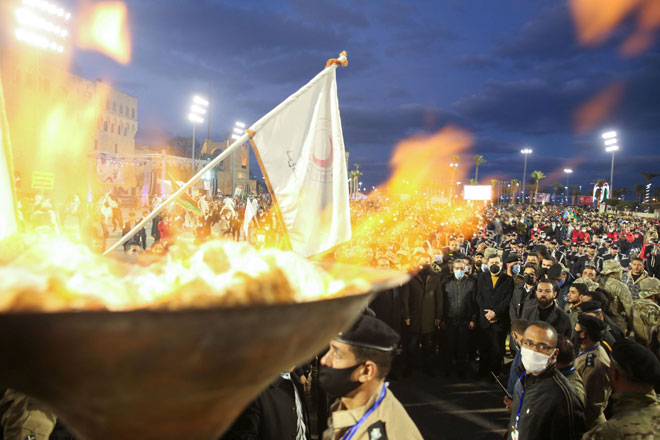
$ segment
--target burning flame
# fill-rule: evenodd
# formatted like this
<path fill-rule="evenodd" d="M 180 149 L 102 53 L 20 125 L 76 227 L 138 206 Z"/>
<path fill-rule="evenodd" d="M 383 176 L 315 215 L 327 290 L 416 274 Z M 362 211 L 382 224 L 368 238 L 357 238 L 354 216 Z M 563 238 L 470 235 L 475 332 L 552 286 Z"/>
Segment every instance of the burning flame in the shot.
<path fill-rule="evenodd" d="M 450 167 L 460 153 L 465 154 L 472 144 L 472 138 L 470 134 L 456 127 L 449 126 L 432 136 L 416 137 L 401 142 L 397 146 L 390 163 L 394 170 L 389 181 L 372 192 L 366 200 L 355 203 L 352 207 L 353 239 L 351 244 L 340 249 L 336 255 L 339 262 L 361 265 L 376 265 L 381 258 L 391 261 L 398 269 L 408 271 L 415 269 L 419 263 L 414 256 L 417 251 L 423 250 L 426 258 L 438 253 L 445 244 L 437 238 L 437 232 L 473 233 L 465 228 L 480 210 L 478 206 L 458 204 L 457 192 L 457 182 L 465 181 L 467 165 L 465 155 L 458 167 Z"/>
<path fill-rule="evenodd" d="M 126 6 L 121 2 L 103 2 L 92 5 L 86 5 L 82 8 L 81 17 L 81 24 L 78 30 L 77 41 L 80 48 L 98 50 L 122 64 L 129 64 L 131 56 L 130 34 L 128 28 Z"/>
<path fill-rule="evenodd" d="M 635 30 L 620 47 L 620 51 L 623 56 L 634 56 L 646 50 L 652 45 L 657 31 L 660 26 L 660 3 L 656 0 L 571 0 L 570 5 L 576 29 L 578 41 L 585 46 L 595 46 L 603 43 L 612 32 L 616 28 L 629 16 L 633 13 L 637 14 L 637 25 Z"/>
<path fill-rule="evenodd" d="M 578 108 L 574 113 L 574 121 L 577 133 L 583 134 L 589 132 L 598 126 L 608 115 L 612 110 L 620 101 L 623 96 L 625 89 L 624 83 L 615 83 L 608 86 Z"/>

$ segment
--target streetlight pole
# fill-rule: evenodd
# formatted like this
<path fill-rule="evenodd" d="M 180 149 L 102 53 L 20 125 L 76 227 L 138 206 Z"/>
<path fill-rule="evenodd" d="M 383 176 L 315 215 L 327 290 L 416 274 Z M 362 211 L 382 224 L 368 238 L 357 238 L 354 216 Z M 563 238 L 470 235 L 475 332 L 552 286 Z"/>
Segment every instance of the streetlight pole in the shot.
<path fill-rule="evenodd" d="M 568 205 L 569 203 L 568 204 L 569 199 L 569 183 L 570 175 L 573 171 L 572 169 L 566 168 L 565 167 L 564 172 L 566 175 L 566 201 Z"/>
<path fill-rule="evenodd" d="M 526 148 L 521 150 L 521 152 L 524 156 L 524 168 L 522 182 L 523 185 L 522 190 L 522 204 L 526 203 L 525 202 L 525 195 L 526 179 L 527 159 L 528 155 L 532 153 L 532 149 Z"/>
<path fill-rule="evenodd" d="M 232 139 L 237 140 L 242 136 L 245 130 L 246 124 L 237 120 L 233 129 L 233 133 L 231 136 Z M 232 167 L 232 193 L 231 197 L 234 197 L 235 193 L 235 189 L 236 163 L 236 152 L 233 152 L 231 163 Z"/>
<path fill-rule="evenodd" d="M 190 112 L 188 118 L 193 124 L 192 149 L 192 156 L 193 162 L 195 158 L 195 132 L 196 124 L 199 123 L 200 124 L 204 122 L 204 118 L 203 117 L 206 113 L 209 103 L 206 99 L 202 98 L 199 96 L 193 96 L 193 102 L 190 108 Z M 194 167 L 194 161 L 192 166 Z"/>
<path fill-rule="evenodd" d="M 606 152 L 611 152 L 612 154 L 611 164 L 610 185 L 610 194 L 612 194 L 614 188 L 613 184 L 613 180 L 614 160 L 615 152 L 619 150 L 617 134 L 616 131 L 609 131 L 602 134 Z"/>

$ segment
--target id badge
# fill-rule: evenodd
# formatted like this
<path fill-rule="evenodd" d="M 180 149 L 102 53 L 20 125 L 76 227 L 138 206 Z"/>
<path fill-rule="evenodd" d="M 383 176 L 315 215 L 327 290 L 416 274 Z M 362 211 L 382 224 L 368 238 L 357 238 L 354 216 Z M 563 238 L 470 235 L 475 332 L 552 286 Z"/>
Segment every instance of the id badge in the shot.
<path fill-rule="evenodd" d="M 518 440 L 519 436 L 519 432 L 518 432 L 517 428 L 513 427 L 511 431 L 511 439 L 514 440 Z"/>

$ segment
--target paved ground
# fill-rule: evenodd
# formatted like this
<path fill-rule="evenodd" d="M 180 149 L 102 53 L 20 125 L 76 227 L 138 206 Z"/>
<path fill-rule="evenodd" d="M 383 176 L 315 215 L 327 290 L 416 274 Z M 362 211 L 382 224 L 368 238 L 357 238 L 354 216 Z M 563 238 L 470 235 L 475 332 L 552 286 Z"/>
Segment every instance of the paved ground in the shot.
<path fill-rule="evenodd" d="M 503 394 L 495 384 L 470 380 L 461 380 L 454 376 L 446 377 L 442 375 L 432 378 L 420 372 L 414 372 L 411 377 L 401 379 L 390 384 L 391 390 L 403 404 L 425 439 L 444 439 L 495 440 L 500 439 L 509 419 L 509 415 L 502 403 Z"/>

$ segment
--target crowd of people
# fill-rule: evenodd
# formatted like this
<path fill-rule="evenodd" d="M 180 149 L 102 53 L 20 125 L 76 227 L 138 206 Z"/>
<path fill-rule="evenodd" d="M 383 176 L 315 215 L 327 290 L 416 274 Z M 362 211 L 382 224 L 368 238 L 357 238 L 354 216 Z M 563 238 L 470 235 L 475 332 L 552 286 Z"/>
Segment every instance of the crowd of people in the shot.
<path fill-rule="evenodd" d="M 333 261 L 410 272 L 408 283 L 380 293 L 353 327 L 329 342 L 329 349 L 308 364 L 285 371 L 239 417 L 224 439 L 260 439 L 421 438 L 419 431 L 384 382 L 416 374 L 501 383 L 504 404 L 511 413 L 505 436 L 511 439 L 605 439 L 645 433 L 660 436 L 660 408 L 654 389 L 660 385 L 660 225 L 657 219 L 547 205 L 471 206 L 442 207 L 431 202 L 416 205 L 375 196 L 350 202 L 354 239 L 322 257 Z M 218 237 L 248 241 L 257 246 L 277 246 L 282 238 L 267 198 L 240 199 L 201 196 L 173 205 L 150 222 L 151 254 L 161 255 L 185 233 L 200 241 Z M 141 219 L 130 209 L 126 220 L 111 194 L 104 194 L 87 212 L 96 222 L 81 221 L 100 252 L 111 228 L 127 234 Z M 126 252 L 142 252 L 148 249 L 146 227 L 125 243 Z M 54 220 L 42 199 L 36 212 L 46 223 Z M 158 206 L 163 199 L 155 197 L 148 208 Z"/>

